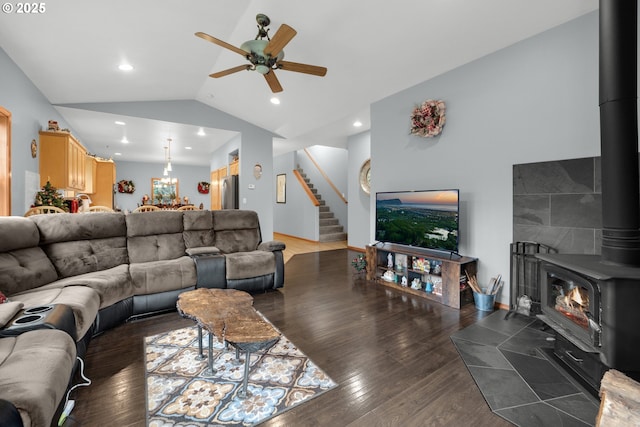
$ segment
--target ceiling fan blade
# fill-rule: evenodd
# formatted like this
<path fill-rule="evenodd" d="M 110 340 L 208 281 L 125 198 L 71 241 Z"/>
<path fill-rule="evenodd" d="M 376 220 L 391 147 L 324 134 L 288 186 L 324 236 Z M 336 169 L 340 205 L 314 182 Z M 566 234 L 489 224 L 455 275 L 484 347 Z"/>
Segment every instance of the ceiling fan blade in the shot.
<path fill-rule="evenodd" d="M 265 48 L 264 53 L 273 57 L 277 56 L 283 49 L 293 38 L 297 33 L 294 29 L 286 24 L 282 24 L 278 29 Z"/>
<path fill-rule="evenodd" d="M 229 69 L 210 74 L 209 76 L 213 78 L 217 78 L 225 76 L 234 73 L 244 70 L 248 70 L 252 67 L 249 65 L 241 65 Z"/>
<path fill-rule="evenodd" d="M 317 66 L 311 65 L 292 62 L 286 61 L 279 61 L 277 64 L 278 68 L 283 70 L 296 72 L 309 74 L 319 76 L 325 76 L 328 68 Z"/>
<path fill-rule="evenodd" d="M 283 89 L 278 80 L 273 70 L 270 70 L 267 74 L 263 74 L 267 82 L 273 93 L 283 92 Z"/>
<path fill-rule="evenodd" d="M 196 36 L 215 44 L 230 50 L 239 54 L 246 58 L 247 52 L 228 43 L 202 32 L 196 32 L 195 34 Z"/>

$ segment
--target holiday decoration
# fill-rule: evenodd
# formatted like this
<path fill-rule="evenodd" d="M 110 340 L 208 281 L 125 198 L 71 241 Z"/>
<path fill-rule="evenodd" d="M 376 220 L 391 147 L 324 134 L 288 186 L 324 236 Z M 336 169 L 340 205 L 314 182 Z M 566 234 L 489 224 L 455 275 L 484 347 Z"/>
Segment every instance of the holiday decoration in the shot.
<path fill-rule="evenodd" d="M 127 180 L 122 180 L 117 183 L 119 193 L 130 193 L 128 194 L 134 193 L 135 189 L 135 185 L 134 185 L 133 181 Z"/>
<path fill-rule="evenodd" d="M 441 100 L 427 100 L 413 110 L 411 117 L 411 134 L 418 135 L 424 137 L 433 137 L 440 134 L 445 123 L 445 103 Z"/>
<path fill-rule="evenodd" d="M 202 194 L 207 194 L 209 193 L 210 183 L 208 182 L 202 181 L 198 183 L 197 188 L 198 192 Z"/>
<path fill-rule="evenodd" d="M 63 196 L 59 194 L 56 188 L 48 181 L 47 181 L 40 191 L 37 192 L 35 197 L 34 206 L 55 206 L 64 210 L 68 212 L 68 208 L 65 202 Z"/>

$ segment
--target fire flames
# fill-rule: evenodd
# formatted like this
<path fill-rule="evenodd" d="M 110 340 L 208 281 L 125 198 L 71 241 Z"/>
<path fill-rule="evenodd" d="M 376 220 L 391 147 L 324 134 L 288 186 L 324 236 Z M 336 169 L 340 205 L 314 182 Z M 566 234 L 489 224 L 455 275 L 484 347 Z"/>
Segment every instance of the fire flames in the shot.
<path fill-rule="evenodd" d="M 588 329 L 588 318 L 586 313 L 589 309 L 589 297 L 588 293 L 584 288 L 578 287 L 574 287 L 565 295 L 561 294 L 556 297 L 556 302 L 555 309 L 583 328 Z"/>

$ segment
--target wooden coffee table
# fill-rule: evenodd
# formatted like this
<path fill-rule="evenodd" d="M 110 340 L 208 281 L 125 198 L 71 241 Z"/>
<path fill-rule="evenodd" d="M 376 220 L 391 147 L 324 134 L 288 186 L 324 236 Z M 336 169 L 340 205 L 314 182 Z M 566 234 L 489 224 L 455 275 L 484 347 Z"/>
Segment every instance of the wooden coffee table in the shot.
<path fill-rule="evenodd" d="M 205 376 L 211 376 L 215 374 L 212 357 L 213 336 L 215 335 L 220 341 L 231 344 L 236 350 L 236 359 L 239 351 L 245 351 L 245 361 L 243 383 L 243 387 L 237 395 L 242 398 L 249 396 L 247 389 L 250 355 L 253 352 L 265 350 L 274 345 L 280 338 L 280 333 L 253 308 L 253 298 L 246 292 L 233 289 L 214 289 L 202 288 L 180 294 L 177 303 L 177 310 L 182 316 L 196 321 L 198 327 L 200 346 L 199 344 L 200 355 L 203 359 L 202 348 L 202 327 L 209 332 L 208 349 L 208 368 L 205 372 Z"/>

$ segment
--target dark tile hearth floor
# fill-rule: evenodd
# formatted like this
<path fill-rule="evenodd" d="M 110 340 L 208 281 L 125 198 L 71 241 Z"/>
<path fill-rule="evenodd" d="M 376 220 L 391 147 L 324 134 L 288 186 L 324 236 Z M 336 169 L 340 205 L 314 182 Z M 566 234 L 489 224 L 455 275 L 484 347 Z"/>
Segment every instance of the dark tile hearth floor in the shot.
<path fill-rule="evenodd" d="M 465 364 L 492 411 L 508 421 L 520 427 L 561 426 L 594 426 L 600 402 L 545 355 L 543 349 L 553 348 L 553 334 L 542 330 L 543 323 L 536 319 L 516 314 L 511 315 L 505 320 L 506 311 L 500 309 L 480 321 L 452 335 L 451 338 Z"/>

